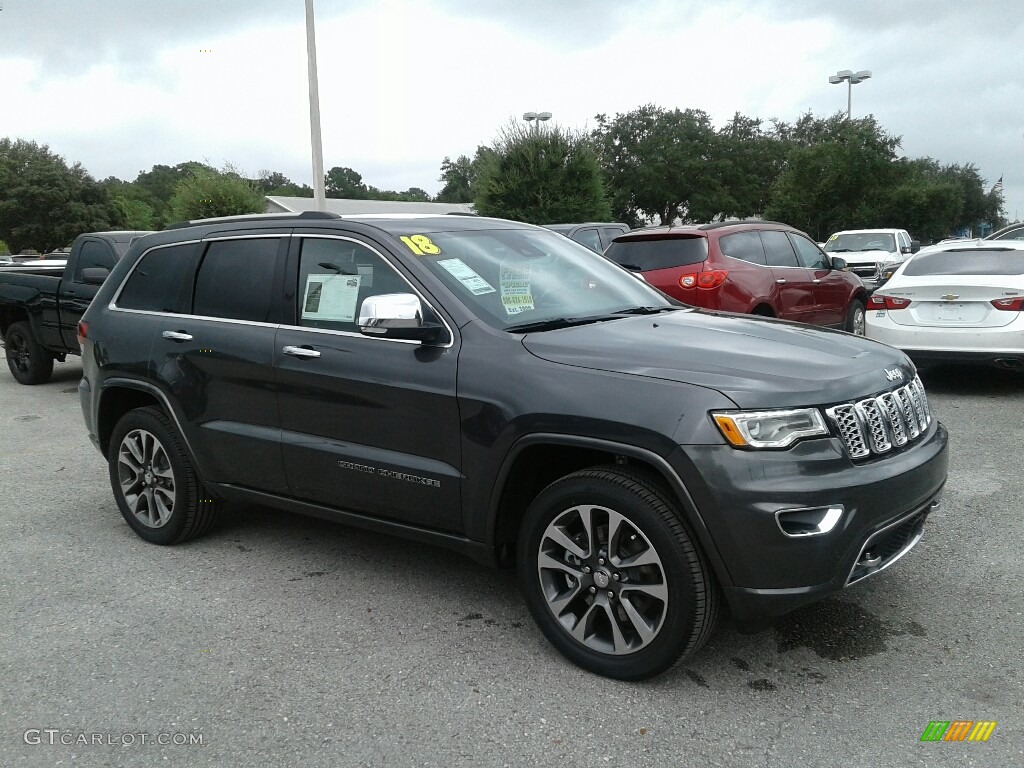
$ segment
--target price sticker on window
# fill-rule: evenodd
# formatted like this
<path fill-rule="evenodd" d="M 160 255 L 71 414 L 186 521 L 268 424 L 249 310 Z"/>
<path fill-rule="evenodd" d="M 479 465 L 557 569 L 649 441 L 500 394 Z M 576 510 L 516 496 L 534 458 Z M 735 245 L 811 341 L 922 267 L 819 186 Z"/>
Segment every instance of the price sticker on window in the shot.
<path fill-rule="evenodd" d="M 431 255 L 440 255 L 442 251 L 429 237 L 421 234 L 407 236 L 401 236 L 400 239 L 410 250 L 414 254 L 418 256 Z"/>

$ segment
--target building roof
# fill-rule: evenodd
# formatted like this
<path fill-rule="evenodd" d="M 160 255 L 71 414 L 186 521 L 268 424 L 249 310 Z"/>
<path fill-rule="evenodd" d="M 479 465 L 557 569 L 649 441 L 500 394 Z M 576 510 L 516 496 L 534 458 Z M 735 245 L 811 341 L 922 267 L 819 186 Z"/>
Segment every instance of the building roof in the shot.
<path fill-rule="evenodd" d="M 326 203 L 327 211 L 341 215 L 411 213 L 429 214 L 474 213 L 472 205 L 468 203 L 450 203 L 366 200 L 327 198 Z M 314 198 L 283 196 L 266 196 L 268 213 L 297 213 L 316 210 Z"/>

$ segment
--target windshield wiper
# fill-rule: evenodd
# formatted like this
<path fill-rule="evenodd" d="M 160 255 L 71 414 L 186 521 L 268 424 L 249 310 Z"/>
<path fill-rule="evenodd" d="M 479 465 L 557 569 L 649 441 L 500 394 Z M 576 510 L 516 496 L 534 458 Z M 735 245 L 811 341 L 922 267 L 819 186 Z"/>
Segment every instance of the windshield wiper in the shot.
<path fill-rule="evenodd" d="M 618 315 L 642 315 L 657 314 L 662 312 L 679 310 L 686 308 L 681 306 L 667 305 L 661 306 L 638 306 L 616 311 L 611 314 Z"/>
<path fill-rule="evenodd" d="M 850 252 L 854 249 L 844 248 L 835 248 L 837 249 L 833 249 L 826 251 L 829 253 L 835 253 Z"/>
<path fill-rule="evenodd" d="M 630 271 L 637 272 L 641 272 L 643 271 L 641 267 L 637 265 L 629 263 L 618 263 L 619 266 Z"/>
<path fill-rule="evenodd" d="M 509 326 L 504 329 L 508 332 L 521 333 L 533 331 L 544 331 L 594 323 L 607 320 L 615 319 L 616 315 L 597 315 L 593 316 L 572 318 L 561 317 Z"/>

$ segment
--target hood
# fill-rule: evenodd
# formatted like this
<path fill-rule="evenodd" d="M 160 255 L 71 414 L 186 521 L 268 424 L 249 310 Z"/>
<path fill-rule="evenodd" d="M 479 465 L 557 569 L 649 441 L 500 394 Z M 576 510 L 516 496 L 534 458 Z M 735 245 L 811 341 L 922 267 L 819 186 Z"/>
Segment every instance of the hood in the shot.
<path fill-rule="evenodd" d="M 822 405 L 857 399 L 889 389 L 914 377 L 914 367 L 902 352 L 874 341 L 840 332 L 772 319 L 697 310 L 683 310 L 659 315 L 633 317 L 526 335 L 522 343 L 531 354 L 548 361 L 597 370 L 657 378 L 707 387 L 721 392 L 742 408 L 768 408 Z"/>

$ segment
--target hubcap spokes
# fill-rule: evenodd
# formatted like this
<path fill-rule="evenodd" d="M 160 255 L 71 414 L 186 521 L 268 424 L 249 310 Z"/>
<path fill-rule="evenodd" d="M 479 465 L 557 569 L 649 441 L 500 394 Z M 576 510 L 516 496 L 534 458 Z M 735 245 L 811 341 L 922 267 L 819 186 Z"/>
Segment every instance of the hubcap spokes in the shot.
<path fill-rule="evenodd" d="M 121 442 L 118 455 L 118 480 L 126 503 L 137 520 L 148 527 L 158 528 L 167 523 L 173 512 L 175 500 L 175 480 L 168 456 L 163 446 L 153 434 L 145 430 L 137 429 L 128 433 Z"/>
<path fill-rule="evenodd" d="M 14 362 L 15 367 L 22 373 L 28 373 L 30 370 L 30 357 L 26 340 L 19 334 L 14 334 L 8 340 L 7 347 L 8 355 Z"/>
<path fill-rule="evenodd" d="M 579 505 L 564 511 L 551 522 L 541 538 L 538 556 L 538 576 L 549 610 L 574 638 L 592 650 L 617 655 L 633 654 L 649 644 L 662 628 L 668 604 L 668 591 L 664 567 L 658 553 L 644 534 L 625 517 L 611 509 L 592 505 Z"/>

